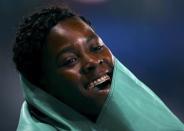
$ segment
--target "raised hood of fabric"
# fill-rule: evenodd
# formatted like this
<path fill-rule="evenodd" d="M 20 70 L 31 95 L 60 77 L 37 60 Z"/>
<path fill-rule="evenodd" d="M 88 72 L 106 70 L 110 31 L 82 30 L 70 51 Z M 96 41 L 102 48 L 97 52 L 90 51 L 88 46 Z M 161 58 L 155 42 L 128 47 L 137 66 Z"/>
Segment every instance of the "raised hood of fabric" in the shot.
<path fill-rule="evenodd" d="M 139 80 L 120 62 L 115 58 L 114 70 L 110 92 L 105 102 L 97 120 L 95 123 L 91 121 L 57 99 L 29 82 L 25 78 L 21 77 L 22 84 L 25 100 L 22 107 L 21 112 L 19 124 L 17 130 L 20 131 L 49 131 L 68 130 L 95 131 L 154 131 L 184 131 L 184 125 L 167 107 L 148 87 Z M 41 112 L 50 118 L 50 122 L 47 123 L 40 121 L 33 116 L 31 114 L 28 108 L 28 102 Z"/>

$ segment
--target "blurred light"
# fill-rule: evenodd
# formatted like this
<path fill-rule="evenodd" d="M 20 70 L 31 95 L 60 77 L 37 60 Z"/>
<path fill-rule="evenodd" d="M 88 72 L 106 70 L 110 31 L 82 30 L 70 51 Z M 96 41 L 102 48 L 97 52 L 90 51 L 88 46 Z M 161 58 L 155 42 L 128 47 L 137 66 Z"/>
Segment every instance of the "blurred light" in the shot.
<path fill-rule="evenodd" d="M 74 0 L 74 1 L 87 4 L 93 4 L 105 2 L 108 0 Z"/>

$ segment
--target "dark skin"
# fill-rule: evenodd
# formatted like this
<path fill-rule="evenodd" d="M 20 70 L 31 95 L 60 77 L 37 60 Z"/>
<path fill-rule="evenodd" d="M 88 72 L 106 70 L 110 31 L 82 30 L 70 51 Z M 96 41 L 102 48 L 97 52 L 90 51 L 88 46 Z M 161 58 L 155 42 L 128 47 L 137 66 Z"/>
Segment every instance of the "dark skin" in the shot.
<path fill-rule="evenodd" d="M 75 17 L 71 17 L 61 21 L 51 29 L 48 35 L 47 40 L 47 45 L 43 52 L 43 70 L 44 74 L 41 82 L 43 86 L 43 89 L 64 103 L 68 105 L 80 113 L 92 120 L 96 120 L 105 101 L 107 97 L 110 90 L 110 82 L 105 81 L 102 89 L 94 87 L 89 88 L 89 84 L 107 74 L 111 79 L 113 70 L 113 57 L 110 51 L 103 42 L 99 36 L 95 33 L 93 29 L 79 18 Z"/>

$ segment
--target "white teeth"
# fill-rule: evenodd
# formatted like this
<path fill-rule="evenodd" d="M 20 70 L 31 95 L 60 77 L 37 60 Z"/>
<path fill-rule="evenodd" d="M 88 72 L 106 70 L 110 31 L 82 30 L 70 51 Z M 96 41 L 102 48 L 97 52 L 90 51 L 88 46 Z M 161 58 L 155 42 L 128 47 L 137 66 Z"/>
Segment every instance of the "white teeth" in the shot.
<path fill-rule="evenodd" d="M 89 90 L 90 89 L 93 88 L 99 84 L 100 84 L 110 79 L 111 78 L 107 75 L 105 75 L 101 77 L 96 80 L 95 80 L 88 85 Z"/>

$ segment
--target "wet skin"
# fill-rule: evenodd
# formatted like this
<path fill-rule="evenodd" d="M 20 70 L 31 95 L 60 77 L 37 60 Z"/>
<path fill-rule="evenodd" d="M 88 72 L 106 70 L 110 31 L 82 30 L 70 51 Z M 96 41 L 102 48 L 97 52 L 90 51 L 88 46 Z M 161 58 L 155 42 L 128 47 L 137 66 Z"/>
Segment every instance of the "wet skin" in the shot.
<path fill-rule="evenodd" d="M 94 116 L 96 119 L 108 95 L 110 88 L 110 80 L 104 81 L 105 84 L 101 84 L 100 88 L 94 87 L 89 87 L 90 82 L 91 83 L 107 73 L 111 80 L 113 69 L 113 57 L 110 51 L 103 42 L 100 37 L 96 34 L 92 28 L 80 19 L 76 17 L 71 17 L 73 18 L 68 18 L 63 21 L 61 21 L 51 29 L 48 35 L 47 40 L 47 45 L 43 52 L 43 70 L 44 74 L 42 79 L 43 89 L 64 103 L 68 105 L 82 114 L 86 116 L 90 119 Z"/>

